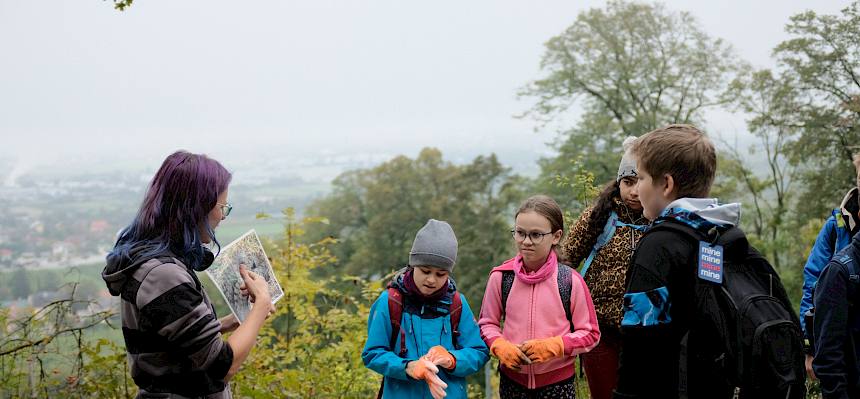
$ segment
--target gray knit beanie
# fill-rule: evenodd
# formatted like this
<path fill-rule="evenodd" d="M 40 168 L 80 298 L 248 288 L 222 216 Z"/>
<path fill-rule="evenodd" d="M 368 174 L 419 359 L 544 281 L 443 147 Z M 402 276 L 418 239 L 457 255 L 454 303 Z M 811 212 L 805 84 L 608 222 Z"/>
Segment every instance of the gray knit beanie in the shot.
<path fill-rule="evenodd" d="M 623 155 L 618 170 L 616 181 L 618 182 L 625 177 L 638 177 L 638 172 L 635 160 L 632 154 L 632 147 L 635 142 L 636 138 L 635 136 L 628 136 L 623 142 L 622 146 L 623 148 Z"/>
<path fill-rule="evenodd" d="M 458 243 L 452 227 L 447 222 L 430 219 L 417 233 L 410 252 L 409 263 L 410 266 L 431 266 L 449 271 L 452 271 L 457 257 Z"/>

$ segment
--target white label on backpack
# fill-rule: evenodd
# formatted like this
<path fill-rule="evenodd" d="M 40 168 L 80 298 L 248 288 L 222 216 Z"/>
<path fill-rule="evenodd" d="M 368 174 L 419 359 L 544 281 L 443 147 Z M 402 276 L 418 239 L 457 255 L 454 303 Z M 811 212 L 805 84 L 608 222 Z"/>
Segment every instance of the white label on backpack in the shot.
<path fill-rule="evenodd" d="M 700 241 L 699 246 L 698 271 L 698 277 L 701 279 L 721 284 L 723 275 L 723 247 L 719 245 L 713 245 Z"/>

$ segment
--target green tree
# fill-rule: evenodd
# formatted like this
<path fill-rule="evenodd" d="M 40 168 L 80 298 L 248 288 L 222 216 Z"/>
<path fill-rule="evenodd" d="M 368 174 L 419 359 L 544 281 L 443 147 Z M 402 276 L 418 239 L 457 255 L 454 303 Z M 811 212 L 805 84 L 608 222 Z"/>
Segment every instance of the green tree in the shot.
<path fill-rule="evenodd" d="M 802 224 L 800 220 L 789 216 L 796 203 L 793 187 L 797 182 L 797 168 L 790 158 L 792 149 L 798 135 L 798 128 L 792 124 L 775 120 L 782 115 L 789 115 L 796 106 L 798 95 L 794 82 L 777 78 L 768 70 L 761 70 L 739 78 L 733 84 L 732 96 L 739 110 L 749 116 L 747 123 L 748 129 L 759 141 L 759 145 L 750 147 L 746 156 L 733 147 L 724 153 L 729 161 L 722 168 L 722 173 L 736 178 L 745 189 L 737 200 L 747 199 L 753 213 L 747 213 L 747 230 L 759 240 L 760 247 L 778 270 L 795 262 L 795 258 L 804 256 L 791 250 L 798 248 L 796 240 L 798 236 L 790 231 Z M 749 166 L 748 158 L 758 158 L 756 167 Z"/>
<path fill-rule="evenodd" d="M 639 135 L 669 123 L 704 123 L 703 113 L 707 108 L 723 105 L 727 101 L 723 94 L 732 78 L 745 67 L 735 56 L 731 46 L 719 39 L 714 39 L 701 30 L 694 17 L 685 12 L 673 12 L 658 4 L 612 1 L 604 8 L 593 8 L 579 14 L 575 22 L 563 32 L 549 40 L 541 64 L 544 76 L 530 83 L 520 91 L 520 97 L 534 99 L 534 106 L 525 114 L 539 121 L 539 129 L 553 125 L 562 132 L 555 144 L 558 156 L 541 160 L 539 188 L 554 195 L 569 209 L 583 205 L 570 200 L 565 189 L 552 184 L 557 175 L 574 175 L 572 160 L 579 159 L 584 168 L 593 172 L 598 183 L 614 177 L 620 155 L 620 143 L 626 135 Z"/>
<path fill-rule="evenodd" d="M 334 268 L 337 260 L 330 251 L 335 240 L 328 238 L 307 244 L 301 242 L 309 228 L 328 223 L 326 219 L 313 217 L 298 220 L 293 209 L 289 208 L 285 210 L 286 224 L 284 237 L 277 240 L 267 240 L 266 244 L 273 268 L 284 289 L 285 297 L 278 303 L 275 318 L 264 326 L 257 345 L 232 384 L 236 397 L 295 398 L 338 398 L 373 397 L 382 378 L 363 366 L 360 355 L 366 338 L 366 323 L 371 302 L 381 291 L 380 281 L 368 282 L 358 278 L 342 275 L 326 278 L 313 278 L 314 269 Z M 354 296 L 336 288 L 337 284 L 345 281 L 358 286 L 360 295 Z"/>
<path fill-rule="evenodd" d="M 378 279 L 405 265 L 415 234 L 429 218 L 449 221 L 454 229 L 459 241 L 458 261 L 453 273 L 459 288 L 467 297 L 473 308 L 479 307 L 490 268 L 514 253 L 508 231 L 512 224 L 514 207 L 523 199 L 519 189 L 525 182 L 522 178 L 510 174 L 509 169 L 501 165 L 494 155 L 477 157 L 467 165 L 456 165 L 443 160 L 441 152 L 435 149 L 424 149 L 415 160 L 401 155 L 374 168 L 346 172 L 334 181 L 332 193 L 309 206 L 309 214 L 328 217 L 331 223 L 308 235 L 313 241 L 327 236 L 335 237 L 340 243 L 333 253 L 341 260 L 341 267 L 345 272 L 366 278 Z"/>
<path fill-rule="evenodd" d="M 748 115 L 747 127 L 759 140 L 759 146 L 747 155 L 729 151 L 728 163 L 721 166 L 722 171 L 744 188 L 739 194 L 754 211 L 745 213 L 746 224 L 755 244 L 764 251 L 780 272 L 790 294 L 800 296 L 802 266 L 823 220 L 855 181 L 851 155 L 858 150 L 860 107 L 860 4 L 856 2 L 836 15 L 820 15 L 809 11 L 793 16 L 785 28 L 791 38 L 779 44 L 773 51 L 778 63 L 776 71 L 762 70 L 742 75 L 733 82 L 729 96 L 738 110 Z"/>
<path fill-rule="evenodd" d="M 853 181 L 852 154 L 857 152 L 860 141 L 860 53 L 860 3 L 854 2 L 838 15 L 823 15 L 810 11 L 794 15 L 785 29 L 792 38 L 779 44 L 773 52 L 778 62 L 779 79 L 793 83 L 796 91 L 793 107 L 770 110 L 773 117 L 772 125 L 794 126 L 800 132 L 793 149 L 792 160 L 803 167 L 803 191 L 800 211 L 804 217 L 819 217 L 841 197 Z"/>
<path fill-rule="evenodd" d="M 53 301 L 38 309 L 18 309 L 0 308 L 0 331 L 5 332 L 0 337 L 0 398 L 53 398 L 62 396 L 72 398 L 106 398 L 131 397 L 131 380 L 127 377 L 125 352 L 115 344 L 97 338 L 93 335 L 108 328 L 106 324 L 115 313 L 111 310 L 77 313 L 73 309 L 93 304 L 91 301 L 79 299 L 73 284 L 69 295 Z"/>

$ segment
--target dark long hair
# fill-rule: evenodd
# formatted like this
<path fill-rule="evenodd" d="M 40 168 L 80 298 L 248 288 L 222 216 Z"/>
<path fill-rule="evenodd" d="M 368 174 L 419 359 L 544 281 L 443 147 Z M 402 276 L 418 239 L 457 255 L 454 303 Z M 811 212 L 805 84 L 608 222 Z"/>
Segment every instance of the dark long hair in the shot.
<path fill-rule="evenodd" d="M 591 231 L 602 231 L 607 221 L 612 210 L 615 198 L 620 198 L 620 182 L 613 180 L 606 184 L 598 196 L 593 207 L 590 219 L 588 222 L 588 229 Z"/>
<path fill-rule="evenodd" d="M 220 246 L 208 221 L 208 213 L 215 207 L 219 194 L 227 190 L 232 176 L 219 162 L 204 155 L 181 151 L 177 151 L 166 158 L 152 180 L 136 216 L 130 225 L 121 231 L 113 249 L 108 257 L 117 257 L 123 261 L 131 261 L 133 248 L 147 246 L 143 252 L 134 257 L 149 258 L 170 254 L 182 259 L 186 266 L 199 270 L 206 262 L 206 253 L 200 231 L 203 225 L 220 252 Z"/>

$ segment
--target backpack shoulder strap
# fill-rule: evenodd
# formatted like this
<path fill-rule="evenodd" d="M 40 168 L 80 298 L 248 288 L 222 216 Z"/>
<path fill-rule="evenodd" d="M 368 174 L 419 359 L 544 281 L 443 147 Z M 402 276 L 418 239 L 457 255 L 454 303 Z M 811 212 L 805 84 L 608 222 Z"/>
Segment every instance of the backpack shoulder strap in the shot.
<path fill-rule="evenodd" d="M 598 237 L 593 247 L 591 252 L 585 261 L 581 270 L 581 275 L 585 276 L 587 271 L 600 249 L 608 243 L 615 233 L 618 221 L 618 216 L 615 211 L 611 211 L 606 223 L 602 232 Z"/>
<path fill-rule="evenodd" d="M 571 326 L 571 331 L 573 331 L 571 308 L 572 280 L 572 275 L 573 269 L 569 266 L 559 263 L 557 277 L 559 293 L 565 312 L 566 318 L 569 322 Z M 505 315 L 506 304 L 515 278 L 514 271 L 502 271 L 501 291 L 502 303 L 502 314 Z"/>
<path fill-rule="evenodd" d="M 502 312 L 503 317 L 505 314 L 507 299 L 512 288 L 515 277 L 514 271 L 510 270 L 502 271 L 501 290 Z"/>
<path fill-rule="evenodd" d="M 706 234 L 687 225 L 679 222 L 667 221 L 655 225 L 648 230 L 649 232 L 661 230 L 672 231 L 679 233 L 688 240 L 691 244 L 695 245 L 699 242 L 709 243 L 713 245 L 722 245 L 725 251 L 724 256 L 726 261 L 731 260 L 735 262 L 747 261 L 753 258 L 759 258 L 767 263 L 763 256 L 749 244 L 748 240 L 744 232 L 740 228 L 733 226 L 726 229 L 713 229 Z M 773 269 L 771 268 L 768 263 L 768 269 Z"/>
<path fill-rule="evenodd" d="M 860 273 L 858 273 L 858 269 L 855 261 L 852 258 L 846 265 L 848 269 L 849 275 L 849 281 L 854 284 L 860 283 Z"/>
<path fill-rule="evenodd" d="M 388 297 L 388 303 L 389 317 L 392 328 L 392 331 L 389 344 L 389 348 L 393 349 L 399 334 L 401 337 L 401 343 L 398 355 L 402 357 L 406 354 L 405 339 L 405 335 L 402 330 L 401 324 L 403 309 L 403 297 L 399 290 L 393 287 L 387 287 Z M 376 396 L 377 399 L 382 399 L 385 383 L 385 376 L 383 378 Z"/>
<path fill-rule="evenodd" d="M 659 223 L 653 224 L 646 232 L 665 230 L 677 232 L 691 239 L 697 240 L 701 240 L 705 238 L 703 234 L 689 226 L 682 223 L 671 220 L 667 220 Z"/>
<path fill-rule="evenodd" d="M 570 331 L 574 331 L 574 327 L 572 321 L 571 306 L 572 284 L 572 277 L 573 269 L 569 266 L 559 263 L 558 266 L 557 278 L 559 293 L 565 312 L 565 314 L 570 326 Z"/>
<path fill-rule="evenodd" d="M 392 327 L 392 333 L 389 346 L 393 350 L 399 334 L 402 342 L 398 353 L 402 358 L 406 353 L 405 336 L 401 324 L 403 309 L 403 297 L 399 290 L 393 287 L 387 288 L 388 294 L 388 304 L 389 316 Z"/>
<path fill-rule="evenodd" d="M 454 291 L 452 299 L 452 302 L 450 306 L 450 316 L 452 332 L 452 342 L 455 348 L 458 348 L 457 343 L 460 332 L 459 326 L 462 314 L 462 300 L 458 291 Z"/>
<path fill-rule="evenodd" d="M 845 266 L 848 272 L 849 276 L 849 280 L 852 285 L 857 285 L 860 281 L 860 272 L 858 269 L 856 262 L 853 257 L 854 253 L 850 246 L 838 253 L 834 256 L 833 260 Z"/>

